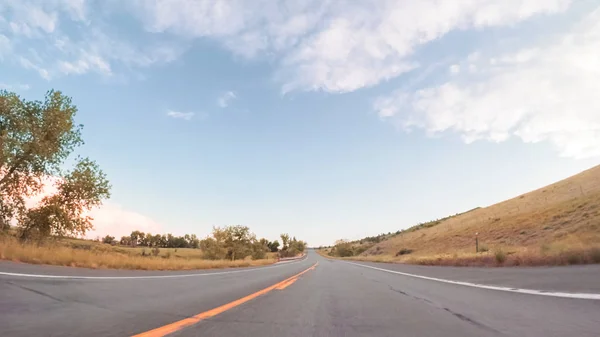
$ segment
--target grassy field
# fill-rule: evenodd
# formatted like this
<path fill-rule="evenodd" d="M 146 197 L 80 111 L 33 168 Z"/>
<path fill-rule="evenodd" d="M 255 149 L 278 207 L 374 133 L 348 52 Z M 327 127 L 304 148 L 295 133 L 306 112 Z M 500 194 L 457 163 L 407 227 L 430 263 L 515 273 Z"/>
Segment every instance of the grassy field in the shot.
<path fill-rule="evenodd" d="M 600 263 L 600 165 L 559 182 L 488 207 L 475 209 L 469 212 L 431 223 L 427 226 L 406 230 L 370 247 L 361 254 L 352 258 L 362 260 L 388 262 L 403 262 L 423 264 L 460 265 L 536 265 L 557 264 Z M 478 233 L 480 253 L 475 252 L 475 233 Z"/>
<path fill-rule="evenodd" d="M 267 259 L 255 260 L 250 259 L 233 261 L 227 260 L 208 260 L 202 259 L 202 253 L 200 249 L 180 248 L 176 249 L 170 248 L 161 248 L 158 256 L 151 256 L 150 248 L 113 246 L 94 241 L 74 239 L 67 239 L 55 241 L 43 245 L 23 244 L 10 235 L 0 237 L 0 259 L 37 264 L 44 264 L 77 267 L 123 269 L 154 270 L 182 270 L 239 267 L 265 265 L 274 263 L 277 259 L 270 253 Z"/>

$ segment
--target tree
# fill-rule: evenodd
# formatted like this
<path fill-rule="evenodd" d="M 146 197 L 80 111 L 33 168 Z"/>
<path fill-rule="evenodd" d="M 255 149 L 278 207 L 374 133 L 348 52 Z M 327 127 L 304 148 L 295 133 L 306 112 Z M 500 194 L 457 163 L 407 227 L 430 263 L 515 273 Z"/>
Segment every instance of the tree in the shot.
<path fill-rule="evenodd" d="M 155 247 L 156 245 L 156 243 L 154 239 L 155 237 L 150 233 L 146 233 L 145 236 L 144 241 L 144 245 L 148 246 L 149 247 Z"/>
<path fill-rule="evenodd" d="M 284 233 L 285 234 L 281 234 L 280 237 L 282 241 L 283 245 L 282 250 L 286 250 L 288 248 L 289 236 L 288 234 Z"/>
<path fill-rule="evenodd" d="M 277 252 L 280 245 L 280 243 L 276 240 L 274 241 L 269 243 L 268 246 L 271 252 Z"/>
<path fill-rule="evenodd" d="M 103 239 L 102 237 L 102 242 L 108 244 L 113 244 L 113 243 L 115 239 L 115 237 L 108 235 L 106 235 Z"/>
<path fill-rule="evenodd" d="M 131 246 L 137 246 L 140 239 L 143 234 L 143 233 L 137 230 L 135 230 L 130 234 L 131 242 L 130 240 Z"/>
<path fill-rule="evenodd" d="M 264 259 L 266 256 L 266 252 L 270 251 L 270 250 L 268 246 L 268 240 L 264 239 L 265 238 L 258 240 L 257 241 L 255 237 L 251 242 L 251 247 L 252 253 L 251 255 L 254 260 L 260 259 Z"/>
<path fill-rule="evenodd" d="M 85 215 L 85 212 L 102 204 L 102 200 L 109 197 L 110 184 L 96 164 L 88 159 L 83 159 L 77 163 L 73 171 L 66 174 L 57 184 L 57 193 L 43 198 L 39 206 L 28 210 L 20 217 L 20 238 L 43 238 L 52 235 L 60 236 L 71 235 L 83 235 L 93 227 L 90 216 Z"/>
<path fill-rule="evenodd" d="M 77 158 L 75 168 L 71 171 L 63 172 L 63 165 L 74 149 L 83 144 L 81 137 L 82 126 L 75 123 L 74 118 L 77 111 L 70 98 L 57 91 L 49 91 L 46 95 L 44 101 L 27 101 L 12 93 L 0 90 L 0 229 L 5 229 L 12 219 L 17 218 L 22 238 L 28 238 L 33 235 L 45 236 L 52 235 L 82 235 L 92 228 L 91 218 L 84 216 L 86 211 L 101 204 L 103 200 L 109 197 L 110 185 L 96 163 L 88 159 Z M 39 194 L 48 178 L 55 178 L 58 192 L 54 195 L 45 197 L 39 206 L 28 210 L 25 204 L 26 198 Z"/>
<path fill-rule="evenodd" d="M 131 237 L 129 236 L 122 236 L 119 242 L 120 245 L 126 246 L 130 246 L 131 244 Z"/>

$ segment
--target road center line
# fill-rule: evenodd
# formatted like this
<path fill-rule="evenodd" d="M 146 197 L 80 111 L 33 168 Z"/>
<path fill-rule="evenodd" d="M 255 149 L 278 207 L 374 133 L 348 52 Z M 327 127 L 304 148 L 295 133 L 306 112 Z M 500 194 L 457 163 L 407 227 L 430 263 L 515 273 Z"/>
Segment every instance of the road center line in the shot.
<path fill-rule="evenodd" d="M 178 321 L 169 324 L 149 331 L 134 335 L 133 337 L 158 337 L 165 336 L 188 327 L 208 318 L 212 317 L 238 306 L 255 298 L 265 294 L 274 289 L 278 289 L 285 285 L 286 286 L 294 282 L 302 275 L 315 268 L 319 264 L 317 263 L 297 274 L 275 284 L 256 292 L 234 301 L 185 319 Z"/>
<path fill-rule="evenodd" d="M 354 265 L 390 273 L 416 278 L 450 284 L 459 285 L 483 289 L 493 290 L 517 293 L 534 295 L 555 297 L 579 299 L 600 300 L 600 294 L 588 293 L 579 293 L 553 292 L 530 289 L 524 289 L 509 287 L 496 286 L 467 282 L 436 278 L 390 270 L 357 263 L 352 262 L 342 261 L 343 262 Z"/>
<path fill-rule="evenodd" d="M 250 272 L 255 271 L 283 267 L 305 260 L 303 259 L 295 261 L 279 264 L 277 263 L 270 266 L 258 267 L 250 269 L 237 270 L 229 271 L 206 273 L 185 274 L 171 275 L 136 276 L 97 276 L 55 275 L 33 274 L 18 273 L 4 272 L 0 272 L 0 275 L 21 277 L 36 278 L 65 279 L 77 279 L 100 280 L 115 280 L 148 279 L 184 278 L 189 277 L 208 276 L 229 274 Z"/>

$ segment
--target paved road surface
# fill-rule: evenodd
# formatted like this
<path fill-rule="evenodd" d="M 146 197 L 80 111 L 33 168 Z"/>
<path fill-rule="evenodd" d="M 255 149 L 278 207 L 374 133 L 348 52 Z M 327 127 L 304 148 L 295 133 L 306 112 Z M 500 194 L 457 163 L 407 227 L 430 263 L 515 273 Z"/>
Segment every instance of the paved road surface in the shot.
<path fill-rule="evenodd" d="M 592 293 L 600 294 L 600 266 L 590 266 L 559 268 L 486 269 L 478 268 L 442 268 L 366 263 L 359 265 L 324 258 L 310 251 L 306 260 L 267 267 L 199 272 L 148 272 L 89 270 L 7 263 L 0 263 L 0 336 L 129 336 L 145 332 L 177 322 L 199 321 L 188 318 L 201 313 L 210 317 L 174 332 L 172 336 L 402 336 L 600 336 L 600 300 L 564 298 L 485 289 L 424 279 L 393 273 L 394 271 L 439 279 L 444 279 L 504 287 L 536 289 L 543 292 Z M 24 277 L 5 274 L 67 275 L 71 278 Z M 235 301 L 251 294 L 258 296 L 240 304 Z M 304 271 L 302 275 L 283 284 L 280 282 Z M 210 310 L 225 305 L 216 312 Z"/>

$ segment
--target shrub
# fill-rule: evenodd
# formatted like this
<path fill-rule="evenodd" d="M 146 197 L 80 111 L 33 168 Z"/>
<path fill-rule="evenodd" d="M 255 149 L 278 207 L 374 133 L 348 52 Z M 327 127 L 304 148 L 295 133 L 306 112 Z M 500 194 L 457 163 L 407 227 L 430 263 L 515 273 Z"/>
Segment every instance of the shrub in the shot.
<path fill-rule="evenodd" d="M 590 252 L 590 256 L 591 260 L 595 263 L 600 263 L 600 248 L 593 248 Z"/>
<path fill-rule="evenodd" d="M 159 255 L 160 251 L 161 250 L 157 247 L 154 247 L 151 251 L 153 256 L 155 256 L 155 257 Z"/>
<path fill-rule="evenodd" d="M 397 256 L 405 255 L 409 254 L 413 252 L 413 250 L 405 248 L 403 248 L 397 252 L 396 255 Z"/>
<path fill-rule="evenodd" d="M 495 255 L 496 262 L 499 264 L 503 264 L 506 260 L 506 253 L 500 249 L 496 251 L 494 255 Z"/>
<path fill-rule="evenodd" d="M 489 247 L 485 244 L 480 244 L 478 248 L 478 252 L 487 252 L 489 251 Z"/>
<path fill-rule="evenodd" d="M 575 251 L 572 251 L 567 253 L 567 262 L 572 265 L 575 264 L 580 264 L 582 260 L 582 257 L 580 253 Z"/>

